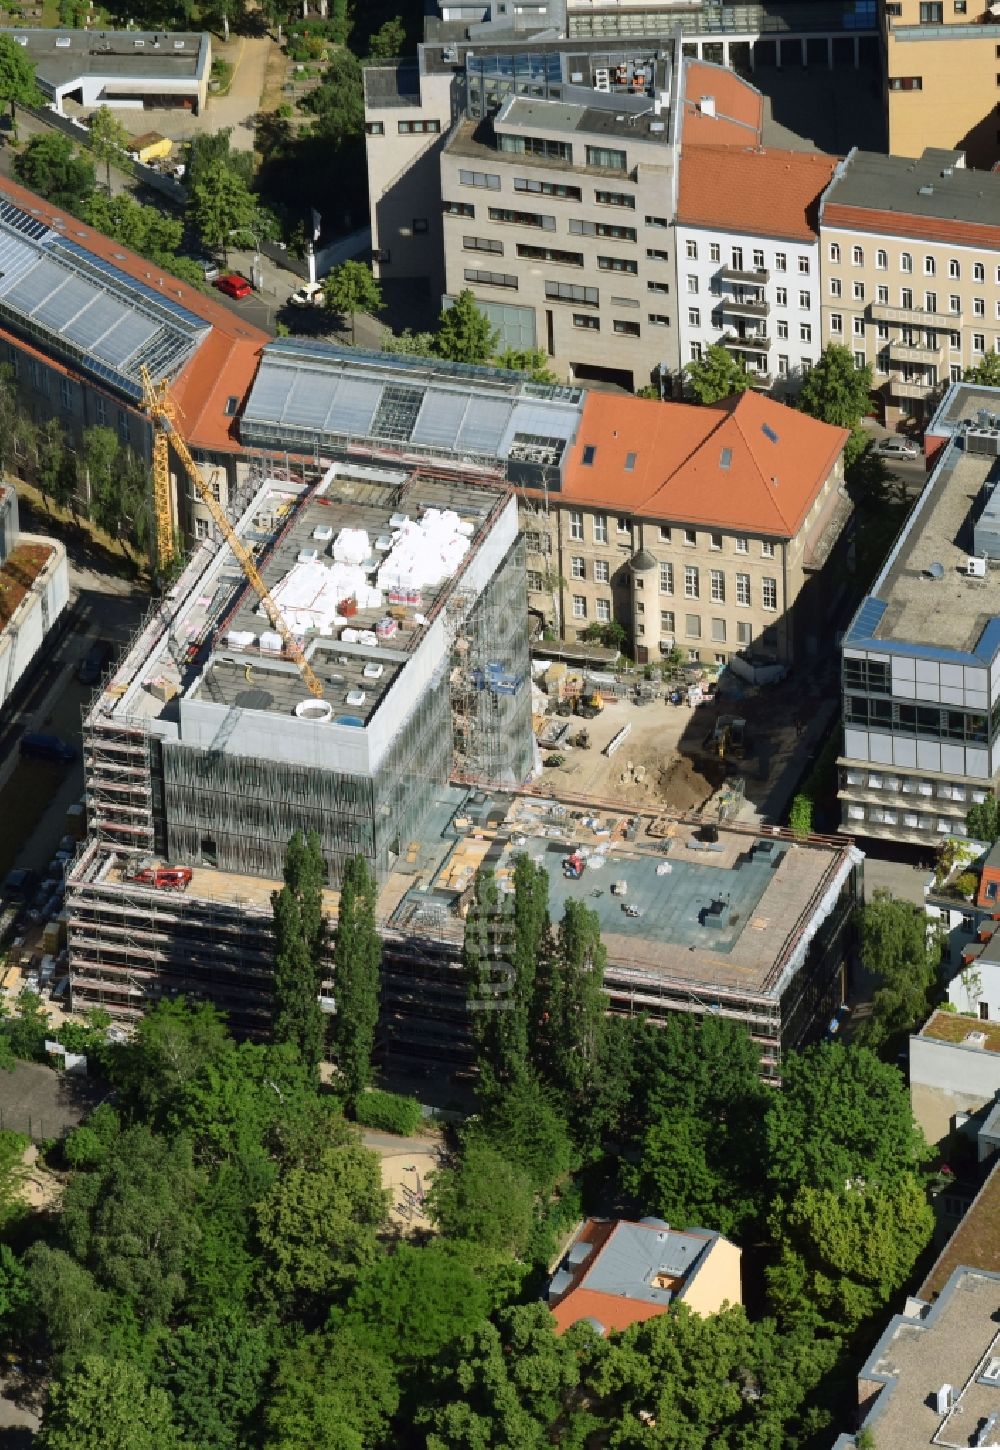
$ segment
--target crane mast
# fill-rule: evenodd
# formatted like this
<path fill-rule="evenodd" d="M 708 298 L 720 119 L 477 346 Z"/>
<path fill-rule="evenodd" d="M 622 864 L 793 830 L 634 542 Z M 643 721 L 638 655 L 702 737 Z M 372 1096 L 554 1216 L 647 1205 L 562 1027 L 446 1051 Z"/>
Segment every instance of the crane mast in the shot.
<path fill-rule="evenodd" d="M 144 405 L 156 427 L 153 457 L 154 507 L 157 527 L 157 561 L 161 567 L 172 557 L 174 549 L 172 516 L 170 507 L 169 446 L 171 442 L 188 477 L 240 565 L 244 575 L 255 591 L 272 627 L 281 637 L 288 655 L 295 661 L 307 689 L 315 698 L 323 698 L 324 689 L 270 594 L 249 551 L 242 542 L 210 487 L 205 481 L 183 438 L 175 426 L 176 406 L 165 379 L 155 385 L 147 368 L 140 368 Z"/>

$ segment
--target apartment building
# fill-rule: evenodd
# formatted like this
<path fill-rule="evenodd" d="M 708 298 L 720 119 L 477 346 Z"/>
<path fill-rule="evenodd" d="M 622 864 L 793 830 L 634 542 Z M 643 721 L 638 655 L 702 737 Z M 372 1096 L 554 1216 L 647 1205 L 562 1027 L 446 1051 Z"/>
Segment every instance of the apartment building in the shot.
<path fill-rule="evenodd" d="M 447 295 L 469 288 L 508 346 L 540 348 L 551 359 L 554 370 L 574 381 L 594 377 L 630 388 L 665 382 L 679 368 L 672 227 L 675 212 L 678 146 L 682 133 L 686 142 L 759 140 L 761 95 L 724 69 L 687 62 L 677 72 L 669 50 L 654 54 L 626 52 L 619 59 L 590 51 L 587 72 L 571 70 L 585 62 L 577 55 L 560 57 L 570 72 L 546 99 L 508 94 L 494 115 L 460 120 L 441 153 Z"/>
<path fill-rule="evenodd" d="M 1000 116 L 996 110 L 1000 94 L 1000 54 L 995 18 L 990 6 L 979 0 L 886 0 L 881 9 L 888 150 L 893 155 L 920 157 L 928 146 L 959 149 L 968 155 L 970 165 L 989 171 L 1000 155 Z"/>
<path fill-rule="evenodd" d="M 839 764 L 842 828 L 854 834 L 934 846 L 949 836 L 967 836 L 967 811 L 1000 785 L 1000 613 L 994 604 L 991 570 L 1000 554 L 993 541 L 994 494 L 1000 478 L 999 390 L 959 382 L 948 391 L 928 430 L 936 439 L 936 465 L 901 534 L 845 636 L 842 649 L 844 744 Z"/>
<path fill-rule="evenodd" d="M 888 425 L 910 418 L 925 425 L 946 387 L 1000 344 L 1000 175 L 967 170 L 962 152 L 927 149 L 918 160 L 854 151 L 840 164 L 821 201 L 819 219 L 823 277 L 823 343 L 837 342 L 853 350 L 858 366 L 872 365 L 874 386 L 881 395 Z"/>
<path fill-rule="evenodd" d="M 677 260 L 678 333 L 681 364 L 700 358 L 711 345 L 722 344 L 746 367 L 757 386 L 788 395 L 820 355 L 821 345 L 820 259 L 817 221 L 819 198 L 831 178 L 836 160 L 819 154 L 757 148 L 695 145 L 682 148 L 675 240 Z"/>
<path fill-rule="evenodd" d="M 594 392 L 586 394 L 578 433 L 568 450 L 559 492 L 522 491 L 530 605 L 568 638 L 580 637 L 592 623 L 621 622 L 641 661 L 655 660 L 679 645 L 691 659 L 725 663 L 734 652 L 752 651 L 757 660 L 788 663 L 815 653 L 844 590 L 851 504 L 842 487 L 842 450 L 847 434 L 750 391 L 713 408 L 659 403 Z"/>

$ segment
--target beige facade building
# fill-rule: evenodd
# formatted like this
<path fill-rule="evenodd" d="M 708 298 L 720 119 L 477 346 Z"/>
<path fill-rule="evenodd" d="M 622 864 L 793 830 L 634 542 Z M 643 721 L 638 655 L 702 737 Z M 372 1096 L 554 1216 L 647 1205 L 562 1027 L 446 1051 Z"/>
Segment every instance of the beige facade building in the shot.
<path fill-rule="evenodd" d="M 522 492 L 522 517 L 526 535 L 529 605 L 568 639 L 579 638 L 591 626 L 620 622 L 642 662 L 658 659 L 678 646 L 693 660 L 724 663 L 736 652 L 750 650 L 763 662 L 788 663 L 813 653 L 844 581 L 841 571 L 825 567 L 842 538 L 846 547 L 851 505 L 842 488 L 842 450 L 846 434 L 751 392 L 713 408 L 660 404 L 591 391 L 586 397 L 576 441 L 569 450 L 559 493 Z"/>
<path fill-rule="evenodd" d="M 911 416 L 921 425 L 930 417 L 946 386 L 1000 346 L 1000 176 L 967 170 L 962 153 L 927 149 L 919 160 L 853 151 L 838 168 L 820 203 L 823 344 L 839 343 L 853 351 L 858 366 L 871 365 L 874 387 L 881 392 L 889 425 Z"/>

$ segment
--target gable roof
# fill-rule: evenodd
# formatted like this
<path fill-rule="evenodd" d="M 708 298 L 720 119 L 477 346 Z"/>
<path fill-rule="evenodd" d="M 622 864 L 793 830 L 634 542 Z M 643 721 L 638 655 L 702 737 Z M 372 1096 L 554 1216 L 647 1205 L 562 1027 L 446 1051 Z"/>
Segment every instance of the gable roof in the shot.
<path fill-rule="evenodd" d="M 751 146 L 687 145 L 680 156 L 677 222 L 759 235 L 814 242 L 818 232 L 817 215 L 819 198 L 836 168 L 837 158 L 815 153 L 762 149 Z"/>
<path fill-rule="evenodd" d="M 682 145 L 758 145 L 761 139 L 763 120 L 763 97 L 761 92 L 726 67 L 699 60 L 685 59 L 683 66 L 683 88 Z M 707 114 L 701 103 L 707 97 L 714 101 L 714 114 Z"/>
<path fill-rule="evenodd" d="M 787 538 L 795 536 L 837 460 L 848 437 L 847 430 L 828 425 L 751 390 L 711 407 L 659 402 L 592 391 L 586 395 L 577 441 L 569 450 L 560 499 L 569 504 L 580 502 L 612 511 L 625 510 L 650 519 L 718 527 Z M 584 448 L 595 448 L 591 465 L 583 464 Z M 635 455 L 632 469 L 627 467 L 631 453 Z"/>

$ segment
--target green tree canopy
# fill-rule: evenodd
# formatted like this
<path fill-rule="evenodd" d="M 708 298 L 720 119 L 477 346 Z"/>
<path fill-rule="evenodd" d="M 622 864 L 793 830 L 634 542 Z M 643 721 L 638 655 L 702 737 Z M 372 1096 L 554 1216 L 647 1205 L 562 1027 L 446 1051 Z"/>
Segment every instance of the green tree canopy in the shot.
<path fill-rule="evenodd" d="M 227 257 L 232 241 L 232 233 L 241 231 L 246 232 L 254 226 L 257 213 L 256 200 L 243 176 L 226 160 L 214 158 L 198 168 L 194 177 L 189 180 L 186 219 L 208 251 Z"/>
<path fill-rule="evenodd" d="M 1000 836 L 1000 800 L 990 791 L 982 803 L 976 803 L 971 806 L 966 819 L 968 834 L 973 839 L 992 846 Z"/>
<path fill-rule="evenodd" d="M 369 267 L 360 262 L 348 260 L 331 270 L 323 282 L 324 295 L 328 307 L 351 320 L 352 344 L 355 338 L 357 311 L 375 313 L 382 307 L 381 290 Z"/>
<path fill-rule="evenodd" d="M 103 161 L 106 169 L 106 186 L 109 196 L 111 191 L 111 167 L 113 162 L 120 163 L 126 154 L 132 138 L 127 128 L 115 113 L 106 105 L 102 105 L 91 117 L 89 123 L 90 148 L 99 161 Z"/>
<path fill-rule="evenodd" d="M 568 1176 L 575 1157 L 572 1139 L 554 1093 L 531 1076 L 522 1076 L 494 1096 L 486 1107 L 478 1132 L 482 1139 L 527 1175 L 536 1192 L 547 1196 L 560 1180 Z"/>
<path fill-rule="evenodd" d="M 873 1012 L 865 1026 L 865 1040 L 873 1047 L 879 1046 L 895 1033 L 912 1030 L 921 1024 L 928 1014 L 931 994 L 936 982 L 941 953 L 940 941 L 928 928 L 928 921 L 924 912 L 912 903 L 894 898 L 886 891 L 877 890 L 861 909 L 862 955 L 866 968 L 878 981 L 873 1001 Z"/>
<path fill-rule="evenodd" d="M 1000 354 L 995 351 L 989 351 L 984 354 L 979 363 L 966 369 L 964 373 L 964 380 L 976 383 L 983 386 L 1000 387 Z"/>
<path fill-rule="evenodd" d="M 390 1423 L 400 1396 L 392 1366 L 392 1345 L 378 1352 L 357 1343 L 346 1329 L 299 1338 L 281 1358 L 265 1416 L 267 1450 L 365 1450 L 385 1443 Z"/>
<path fill-rule="evenodd" d="M 322 1059 L 326 1027 L 318 999 L 323 969 L 322 958 L 325 929 L 322 911 L 322 890 L 327 875 L 318 837 L 313 831 L 305 838 L 297 831 L 288 844 L 284 867 L 285 886 L 273 896 L 275 959 L 273 1026 L 275 1040 L 293 1045 L 303 1062 L 314 1069 Z"/>
<path fill-rule="evenodd" d="M 39 1450 L 132 1450 L 186 1450 L 172 1417 L 169 1398 L 161 1389 L 150 1386 L 138 1365 L 89 1354 L 78 1367 L 51 1384 L 42 1427 L 36 1441 Z"/>
<path fill-rule="evenodd" d="M 499 336 L 477 303 L 471 290 L 463 289 L 452 305 L 441 312 L 434 342 L 434 350 L 438 356 L 452 361 L 469 364 L 486 364 L 495 352 Z"/>
<path fill-rule="evenodd" d="M 743 364 L 719 343 L 708 347 L 703 357 L 685 365 L 687 384 L 696 401 L 701 404 L 711 404 L 746 390 L 750 387 L 750 379 Z"/>
<path fill-rule="evenodd" d="M 376 883 L 364 857 L 355 854 L 344 865 L 334 942 L 334 978 L 337 1009 L 334 1024 L 335 1053 L 345 1084 L 349 1101 L 355 1102 L 372 1080 L 372 1058 L 379 1015 L 381 944 L 375 917 L 377 892 Z"/>
<path fill-rule="evenodd" d="M 148 1118 L 155 1126 L 165 1126 L 171 1113 L 195 1078 L 209 1066 L 221 1062 L 233 1048 L 223 1018 L 214 1005 L 178 999 L 159 1002 L 139 1020 L 133 1043 L 116 1054 L 111 1066 L 112 1079 L 126 1103 L 134 1108 L 137 1115 Z"/>
<path fill-rule="evenodd" d="M 303 99 L 302 108 L 316 115 L 315 132 L 328 146 L 332 143 L 335 148 L 343 148 L 353 140 L 364 137 L 364 106 L 362 68 L 359 59 L 347 49 L 338 49 L 333 52 L 321 83 Z"/>
<path fill-rule="evenodd" d="M 79 155 L 71 139 L 60 132 L 47 131 L 32 136 L 22 152 L 13 160 L 14 175 L 22 184 L 58 206 L 80 213 L 95 184 L 95 168 L 89 158 Z"/>
<path fill-rule="evenodd" d="M 486 1316 L 490 1306 L 486 1288 L 464 1255 L 444 1239 L 435 1240 L 421 1248 L 401 1243 L 392 1254 L 377 1261 L 355 1286 L 342 1321 L 354 1342 L 376 1355 L 391 1346 L 392 1361 L 404 1367 L 434 1361 L 456 1340 L 476 1329 Z"/>
<path fill-rule="evenodd" d="M 28 57 L 24 48 L 17 43 L 11 33 L 0 36 L 0 103 L 9 105 L 14 141 L 18 139 L 16 116 L 16 106 L 37 107 L 44 105 L 44 98 L 37 85 L 34 65 Z"/>
<path fill-rule="evenodd" d="M 829 344 L 823 350 L 819 360 L 804 378 L 798 399 L 799 407 L 814 418 L 851 431 L 851 436 L 845 447 L 845 465 L 850 466 L 856 463 L 869 445 L 869 439 L 860 425 L 869 407 L 873 376 L 869 365 L 857 369 L 851 350 L 838 344 Z"/>
<path fill-rule="evenodd" d="M 184 1437 L 199 1450 L 241 1450 L 253 1443 L 256 1414 L 273 1360 L 275 1335 L 271 1324 L 256 1324 L 243 1309 L 228 1308 L 197 1324 L 182 1324 L 175 1329 L 164 1330 L 158 1340 L 158 1354 L 151 1371 L 151 1380 L 170 1395 L 174 1416 Z"/>
<path fill-rule="evenodd" d="M 470 1243 L 485 1259 L 524 1255 L 530 1240 L 534 1216 L 534 1196 L 528 1174 L 508 1161 L 481 1139 L 473 1137 L 465 1145 L 458 1163 L 437 1171 L 427 1194 L 428 1211 L 443 1233 L 453 1240 Z"/>

